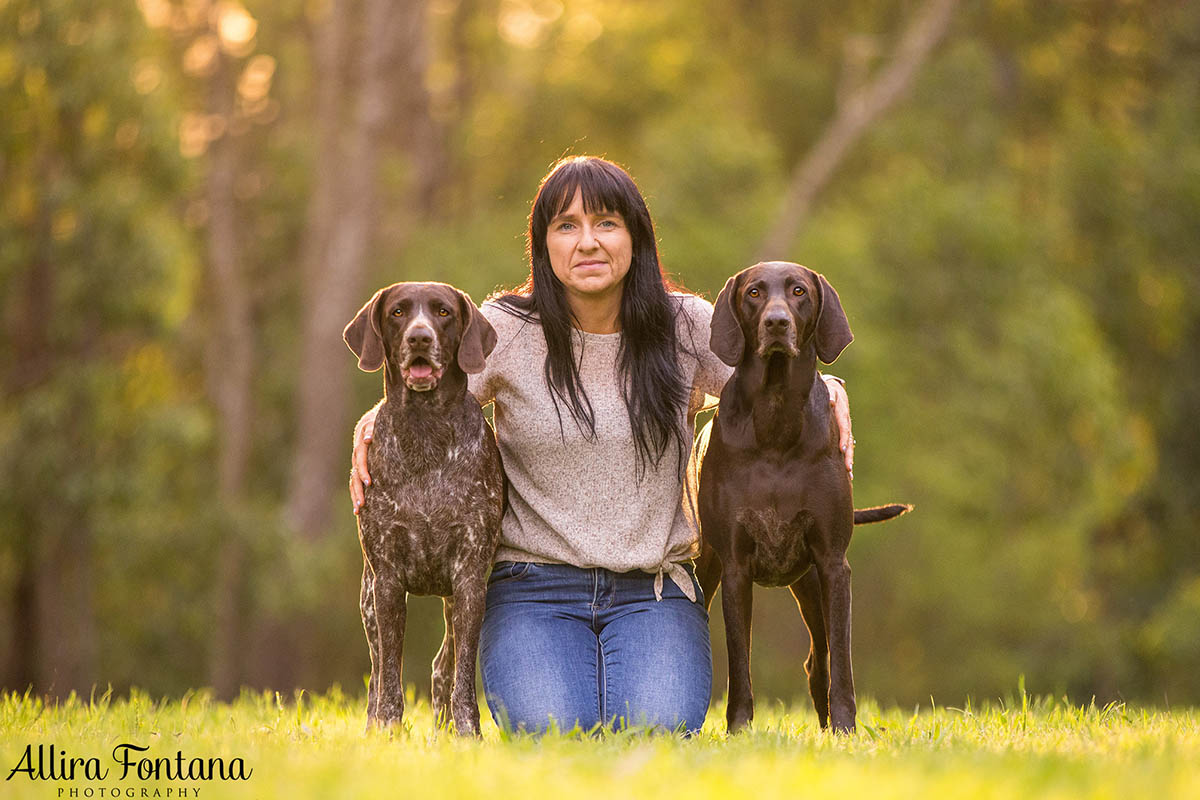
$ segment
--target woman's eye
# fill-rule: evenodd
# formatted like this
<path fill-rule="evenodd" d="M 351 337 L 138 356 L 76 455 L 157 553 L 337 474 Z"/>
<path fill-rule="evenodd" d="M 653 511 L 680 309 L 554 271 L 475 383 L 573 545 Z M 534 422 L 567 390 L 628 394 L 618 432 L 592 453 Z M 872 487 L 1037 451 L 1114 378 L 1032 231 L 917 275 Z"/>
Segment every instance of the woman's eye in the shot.
<path fill-rule="evenodd" d="M 793 293 L 796 296 L 801 296 L 805 294 L 805 290 L 801 287 L 798 286 L 794 288 Z"/>
<path fill-rule="evenodd" d="M 441 308 L 439 311 L 439 316 L 444 317 L 448 316 L 449 315 L 449 311 L 445 308 Z"/>

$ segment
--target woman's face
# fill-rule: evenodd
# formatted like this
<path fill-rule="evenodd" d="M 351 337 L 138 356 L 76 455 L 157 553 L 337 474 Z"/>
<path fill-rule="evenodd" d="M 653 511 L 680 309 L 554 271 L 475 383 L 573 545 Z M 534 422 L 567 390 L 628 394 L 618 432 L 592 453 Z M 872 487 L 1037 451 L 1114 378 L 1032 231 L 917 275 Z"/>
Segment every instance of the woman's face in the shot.
<path fill-rule="evenodd" d="M 569 207 L 549 221 L 546 236 L 547 249 L 553 272 L 564 285 L 569 296 L 593 300 L 621 290 L 632 261 L 632 238 L 620 213 L 604 211 L 585 212 L 581 190 L 577 190 Z"/>

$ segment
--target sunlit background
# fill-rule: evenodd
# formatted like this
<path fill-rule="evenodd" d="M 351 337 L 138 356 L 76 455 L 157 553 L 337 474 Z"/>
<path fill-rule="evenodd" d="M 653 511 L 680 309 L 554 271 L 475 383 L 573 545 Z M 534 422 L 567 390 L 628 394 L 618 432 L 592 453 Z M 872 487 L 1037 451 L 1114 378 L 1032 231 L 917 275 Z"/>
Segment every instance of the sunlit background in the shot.
<path fill-rule="evenodd" d="M 842 3 L 722 0 L 280 0 L 275 2 L 0 0 L 0 686 L 52 694 L 136 686 L 167 695 L 206 685 L 229 697 L 242 686 L 360 691 L 370 666 L 357 606 L 361 556 L 345 487 L 352 422 L 381 395 L 380 376 L 358 373 L 340 330 L 377 287 L 403 279 L 450 280 L 478 299 L 525 276 L 524 225 L 537 181 L 562 154 L 602 154 L 627 166 L 651 204 L 665 269 L 710 300 L 729 275 L 764 255 L 800 261 L 824 273 L 840 292 L 857 340 L 829 371 L 846 378 L 856 422 L 856 503 L 914 502 L 917 512 L 885 526 L 858 529 L 852 549 L 857 689 L 884 702 L 953 704 L 1010 693 L 1022 674 L 1030 691 L 1167 704 L 1200 703 L 1200 4 L 1177 0 L 848 0 Z M 754 684 L 760 700 L 804 695 L 805 630 L 787 592 L 761 589 L 755 595 Z M 425 693 L 442 620 L 435 600 L 417 600 L 409 617 L 405 678 Z M 718 601 L 713 622 L 718 697 L 724 691 L 725 657 Z"/>

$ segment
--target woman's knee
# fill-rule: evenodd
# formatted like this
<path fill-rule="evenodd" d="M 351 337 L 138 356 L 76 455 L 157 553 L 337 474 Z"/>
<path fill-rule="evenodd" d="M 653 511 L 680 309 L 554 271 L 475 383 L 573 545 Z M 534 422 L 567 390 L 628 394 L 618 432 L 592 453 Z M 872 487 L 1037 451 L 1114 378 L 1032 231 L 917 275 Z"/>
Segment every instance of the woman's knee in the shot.
<path fill-rule="evenodd" d="M 598 713 L 595 703 L 582 705 L 574 698 L 560 694 L 551 697 L 543 693 L 499 691 L 488 688 L 485 692 L 489 709 L 497 726 L 506 731 L 540 734 L 552 730 L 568 732 L 578 728 L 587 732 L 598 724 Z"/>
<path fill-rule="evenodd" d="M 647 726 L 674 731 L 696 732 L 704 725 L 712 690 L 712 662 L 707 623 L 702 609 L 682 598 L 672 601 L 665 599 L 648 613 L 629 615 L 606 630 L 605 651 L 605 712 L 607 720 L 617 726 Z"/>
<path fill-rule="evenodd" d="M 544 732 L 553 728 L 568 732 L 577 725 L 586 730 L 599 723 L 599 694 L 597 684 L 596 637 L 586 626 L 554 614 L 542 614 L 546 609 L 526 608 L 523 613 L 509 613 L 512 609 L 490 608 L 485 616 L 480 645 L 480 657 L 486 701 L 497 726 L 510 731 Z"/>
<path fill-rule="evenodd" d="M 705 723 L 709 702 L 709 693 L 699 691 L 685 691 L 677 693 L 660 693 L 629 697 L 620 702 L 620 708 L 608 708 L 611 727 L 618 730 L 633 727 L 653 728 L 668 732 L 693 734 L 699 732 Z"/>

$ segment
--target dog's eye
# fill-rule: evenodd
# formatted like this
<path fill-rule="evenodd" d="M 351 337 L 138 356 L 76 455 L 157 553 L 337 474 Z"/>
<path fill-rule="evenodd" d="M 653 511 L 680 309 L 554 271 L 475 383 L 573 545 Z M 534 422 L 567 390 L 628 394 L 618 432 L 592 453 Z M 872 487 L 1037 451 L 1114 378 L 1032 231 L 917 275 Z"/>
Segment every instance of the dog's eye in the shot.
<path fill-rule="evenodd" d="M 449 315 L 449 311 L 445 308 L 441 308 L 438 315 L 444 317 Z"/>
<path fill-rule="evenodd" d="M 752 288 L 746 293 L 751 297 L 757 298 L 761 292 L 756 288 Z"/>
<path fill-rule="evenodd" d="M 393 316 L 403 316 L 404 312 L 401 309 L 397 308 L 397 309 L 393 311 Z"/>
<path fill-rule="evenodd" d="M 796 296 L 802 296 L 805 294 L 805 290 L 801 286 L 796 286 L 793 290 L 793 294 Z"/>

